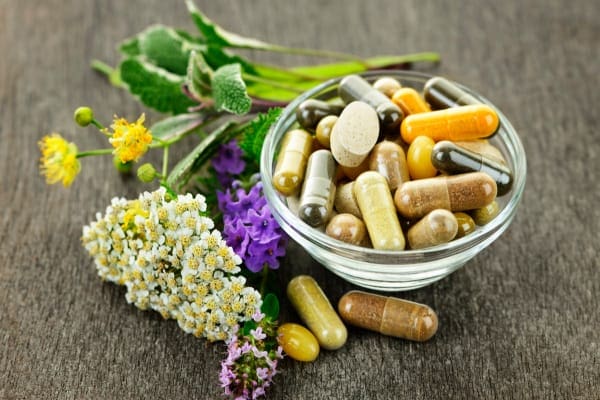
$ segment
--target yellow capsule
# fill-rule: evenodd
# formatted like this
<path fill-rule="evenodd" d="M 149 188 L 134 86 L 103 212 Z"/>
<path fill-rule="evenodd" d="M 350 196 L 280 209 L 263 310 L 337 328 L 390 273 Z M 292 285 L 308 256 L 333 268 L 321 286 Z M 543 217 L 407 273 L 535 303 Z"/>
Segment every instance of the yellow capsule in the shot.
<path fill-rule="evenodd" d="M 429 306 L 393 297 L 387 297 L 359 291 L 350 291 L 341 298 L 338 304 L 338 310 L 343 319 L 349 324 L 390 336 L 421 342 L 428 340 L 438 331 L 438 319 L 436 314 Z"/>
<path fill-rule="evenodd" d="M 326 149 L 330 149 L 330 138 L 333 127 L 338 120 L 338 116 L 334 115 L 328 115 L 320 120 L 316 128 L 316 133 L 315 137 L 317 141 L 322 147 Z"/>
<path fill-rule="evenodd" d="M 354 187 L 354 193 L 365 224 L 371 240 L 373 248 L 387 250 L 403 250 L 405 247 L 405 241 L 396 212 L 394 204 L 389 187 L 385 178 L 377 172 L 371 171 L 367 171 L 359 176 L 355 182 Z"/>
<path fill-rule="evenodd" d="M 431 137 L 434 141 L 447 140 L 465 140 L 485 138 L 492 135 L 497 129 L 499 124 L 499 120 L 495 111 L 490 106 L 478 104 L 480 105 L 473 105 L 456 107 L 435 111 L 410 115 L 403 120 L 401 124 L 401 136 L 405 142 L 410 143 L 418 136 L 426 136 Z"/>
<path fill-rule="evenodd" d="M 293 323 L 286 323 L 279 326 L 278 331 L 278 342 L 281 346 L 286 354 L 293 359 L 304 362 L 312 362 L 318 357 L 320 349 L 318 341 L 310 331 L 301 325 Z"/>
<path fill-rule="evenodd" d="M 286 196 L 290 196 L 298 190 L 303 179 L 308 158 L 311 152 L 313 138 L 308 132 L 298 129 L 288 131 L 283 139 L 281 147 L 273 177 L 273 186 L 281 193 Z"/>
<path fill-rule="evenodd" d="M 408 169 L 411 179 L 422 179 L 435 177 L 437 174 L 437 170 L 433 165 L 431 161 L 431 155 L 435 142 L 430 138 L 426 136 L 417 136 L 410 145 L 407 154 L 407 161 Z"/>
<path fill-rule="evenodd" d="M 415 89 L 406 87 L 398 90 L 393 94 L 392 101 L 401 108 L 405 116 L 413 114 L 421 113 L 426 112 L 430 112 L 431 110 L 429 106 L 421 96 Z"/>
<path fill-rule="evenodd" d="M 320 287 L 314 279 L 307 275 L 301 275 L 292 279 L 287 286 L 287 295 L 292 305 L 302 320 L 316 337 L 320 345 L 327 350 L 335 350 L 343 346 L 347 339 L 347 332 L 346 328 Z"/>

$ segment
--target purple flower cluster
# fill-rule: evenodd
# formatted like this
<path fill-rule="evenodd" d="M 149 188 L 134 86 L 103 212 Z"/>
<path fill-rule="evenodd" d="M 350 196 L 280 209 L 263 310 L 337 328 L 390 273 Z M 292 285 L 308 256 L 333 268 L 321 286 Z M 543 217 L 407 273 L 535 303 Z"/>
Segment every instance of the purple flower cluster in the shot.
<path fill-rule="evenodd" d="M 246 165 L 243 159 L 242 160 L 243 153 L 236 140 L 233 140 L 228 143 L 221 145 L 217 153 L 212 160 L 212 165 L 216 173 L 217 178 L 223 187 L 229 186 L 233 180 L 232 175 L 237 175 L 244 171 Z"/>
<path fill-rule="evenodd" d="M 272 269 L 276 269 L 280 266 L 278 258 L 284 255 L 287 242 L 287 237 L 274 219 L 262 191 L 262 183 L 258 182 L 247 192 L 234 182 L 232 188 L 222 192 L 217 192 L 218 205 L 223 215 L 224 228 L 223 235 L 227 243 L 243 260 L 248 269 L 253 272 L 260 272 L 265 265 Z"/>
<path fill-rule="evenodd" d="M 255 399 L 265 395 L 265 390 L 271 385 L 273 377 L 277 374 L 277 361 L 283 358 L 282 348 L 278 345 L 276 350 L 267 351 L 271 339 L 263 330 L 260 324 L 251 331 L 249 336 L 238 337 L 237 331 L 227 343 L 228 347 L 227 358 L 222 361 L 219 379 L 224 390 L 224 394 L 238 400 Z"/>

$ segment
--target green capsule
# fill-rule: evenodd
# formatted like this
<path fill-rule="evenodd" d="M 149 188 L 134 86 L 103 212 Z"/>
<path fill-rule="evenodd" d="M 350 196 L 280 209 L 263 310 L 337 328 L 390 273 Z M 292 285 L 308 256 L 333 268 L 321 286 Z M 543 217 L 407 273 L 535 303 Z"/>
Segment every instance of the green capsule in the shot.
<path fill-rule="evenodd" d="M 455 212 L 454 215 L 457 221 L 458 225 L 458 230 L 455 239 L 457 239 L 468 235 L 475 231 L 476 226 L 474 221 L 472 217 L 465 213 L 461 212 Z"/>
<path fill-rule="evenodd" d="M 343 106 L 329 103 L 321 100 L 313 99 L 308 99 L 301 103 L 296 110 L 296 120 L 303 128 L 310 131 L 314 131 L 321 119 L 329 115 L 338 115 L 343 111 Z"/>
<path fill-rule="evenodd" d="M 500 213 L 500 208 L 497 202 L 494 201 L 484 207 L 471 211 L 471 215 L 473 219 L 477 225 L 482 226 L 488 223 L 496 217 Z"/>

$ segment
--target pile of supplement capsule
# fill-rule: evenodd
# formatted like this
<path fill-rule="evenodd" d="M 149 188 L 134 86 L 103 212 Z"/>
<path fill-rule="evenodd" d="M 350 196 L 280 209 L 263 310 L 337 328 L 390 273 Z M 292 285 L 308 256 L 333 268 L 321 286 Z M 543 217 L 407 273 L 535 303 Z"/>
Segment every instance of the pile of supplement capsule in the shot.
<path fill-rule="evenodd" d="M 455 84 L 441 77 L 433 77 L 424 85 L 424 96 L 390 77 L 381 78 L 371 84 L 358 75 L 349 75 L 340 81 L 337 93 L 345 105 L 313 99 L 306 100 L 297 108 L 296 119 L 301 128 L 289 130 L 283 138 L 273 177 L 273 185 L 282 194 L 288 197 L 290 208 L 295 196 L 300 195 L 295 212 L 302 221 L 315 228 L 324 229 L 327 235 L 347 243 L 384 250 L 420 249 L 439 245 L 472 233 L 477 225 L 485 225 L 499 213 L 496 197 L 509 193 L 512 183 L 512 174 L 499 149 L 486 140 L 499 129 L 499 119 L 494 109 L 482 103 Z"/>

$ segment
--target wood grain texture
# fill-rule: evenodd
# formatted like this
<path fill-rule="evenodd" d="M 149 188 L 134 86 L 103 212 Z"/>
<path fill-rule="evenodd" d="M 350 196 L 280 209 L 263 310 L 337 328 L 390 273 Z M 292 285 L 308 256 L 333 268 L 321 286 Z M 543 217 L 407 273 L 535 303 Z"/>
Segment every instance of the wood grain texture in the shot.
<path fill-rule="evenodd" d="M 496 103 L 520 133 L 528 155 L 527 187 L 516 219 L 505 235 L 462 269 L 434 285 L 400 296 L 429 305 L 438 312 L 441 327 L 435 339 L 421 345 L 351 328 L 347 345 L 336 352 L 323 351 L 316 363 L 305 364 L 285 360 L 270 397 L 274 399 L 433 399 L 437 398 L 536 399 L 600 399 L 599 271 L 600 169 L 598 74 L 599 70 L 600 2 L 594 1 L 529 0 L 440 2 L 436 1 L 288 1 L 198 0 L 198 5 L 216 21 L 231 30 L 281 44 L 352 52 L 359 55 L 396 54 L 428 50 L 441 52 L 443 63 L 433 71 L 466 83 Z M 216 376 L 225 349 L 183 334 L 174 321 L 165 321 L 156 313 L 140 311 L 126 304 L 123 289 L 100 281 L 90 259 L 80 245 L 81 228 L 115 196 L 133 197 L 150 187 L 116 176 L 109 157 L 83 161 L 83 171 L 70 189 L 47 187 L 38 172 L 38 139 L 56 129 L 85 149 L 103 147 L 104 138 L 70 122 L 74 108 L 85 103 L 94 107 L 97 116 L 106 122 L 114 113 L 132 118 L 144 110 L 127 93 L 114 89 L 88 68 L 91 58 L 117 62 L 116 43 L 155 22 L 193 29 L 183 2 L 154 0 L 0 0 L 0 223 L 0 399 L 221 398 Z M 320 267 L 299 248 L 292 244 L 279 276 L 282 285 L 299 272 L 313 275 L 333 302 L 353 287 Z M 249 52 L 254 59 L 292 65 L 315 60 Z M 283 320 L 298 318 L 284 301 Z M 148 113 L 148 119 L 155 122 L 159 115 Z"/>

